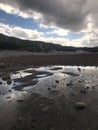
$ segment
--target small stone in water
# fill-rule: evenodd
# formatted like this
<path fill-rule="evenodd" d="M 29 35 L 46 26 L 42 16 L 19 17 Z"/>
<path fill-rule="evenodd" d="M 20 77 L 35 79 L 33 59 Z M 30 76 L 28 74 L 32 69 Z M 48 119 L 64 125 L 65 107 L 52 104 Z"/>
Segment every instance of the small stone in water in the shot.
<path fill-rule="evenodd" d="M 11 98 L 11 96 L 8 96 L 7 99 Z"/>
<path fill-rule="evenodd" d="M 24 102 L 24 100 L 20 99 L 21 100 L 17 100 L 17 102 Z"/>
<path fill-rule="evenodd" d="M 8 80 L 7 83 L 9 85 L 13 82 L 10 80 Z"/>
<path fill-rule="evenodd" d="M 84 102 L 76 102 L 75 107 L 76 109 L 80 110 L 81 109 L 85 109 L 86 105 Z"/>
<path fill-rule="evenodd" d="M 59 80 L 55 80 L 56 83 L 59 83 Z"/>
<path fill-rule="evenodd" d="M 50 88 L 48 88 L 48 91 L 52 89 Z"/>
<path fill-rule="evenodd" d="M 83 93 L 87 93 L 86 89 L 84 88 L 85 89 L 81 89 L 80 92 Z"/>
<path fill-rule="evenodd" d="M 12 92 L 12 90 L 8 90 L 8 92 Z"/>
<path fill-rule="evenodd" d="M 2 85 L 2 82 L 0 82 L 0 85 Z"/>

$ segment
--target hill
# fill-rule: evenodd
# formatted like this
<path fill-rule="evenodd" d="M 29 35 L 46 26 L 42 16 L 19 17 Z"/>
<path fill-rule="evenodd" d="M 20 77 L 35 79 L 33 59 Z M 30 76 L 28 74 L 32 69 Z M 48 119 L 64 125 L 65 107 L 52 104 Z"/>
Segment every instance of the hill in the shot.
<path fill-rule="evenodd" d="M 96 52 L 98 52 L 98 47 L 90 48 L 85 48 L 87 47 L 83 48 L 79 48 L 68 46 L 64 46 L 57 44 L 50 43 L 46 43 L 41 41 L 36 41 L 22 40 L 14 37 L 10 37 L 3 34 L 0 34 L 0 50 L 25 50 L 35 52 L 44 52 L 59 51 L 65 51 L 69 52 L 68 51 L 72 52 L 81 51 Z"/>

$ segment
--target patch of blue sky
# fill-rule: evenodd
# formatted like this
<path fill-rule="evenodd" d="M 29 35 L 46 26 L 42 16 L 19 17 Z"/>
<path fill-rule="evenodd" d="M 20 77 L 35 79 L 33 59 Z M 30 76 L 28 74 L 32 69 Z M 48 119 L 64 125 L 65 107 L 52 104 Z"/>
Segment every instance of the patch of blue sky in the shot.
<path fill-rule="evenodd" d="M 38 22 L 36 21 L 32 18 L 23 18 L 23 17 L 12 14 L 9 14 L 1 10 L 0 11 L 0 22 L 5 23 L 3 24 L 7 24 L 11 26 L 17 26 L 23 28 L 35 30 L 38 30 L 40 32 L 45 32 L 43 33 L 48 32 L 50 32 L 54 30 L 53 28 L 41 28 L 39 27 L 40 23 L 40 19 Z"/>
<path fill-rule="evenodd" d="M 51 37 L 56 38 L 64 38 L 64 36 L 59 36 L 58 34 L 52 33 L 51 34 L 51 30 L 49 34 L 49 32 L 47 33 L 45 33 L 45 37 L 49 38 L 53 38 Z"/>
<path fill-rule="evenodd" d="M 34 20 L 32 19 L 34 18 L 25 18 L 11 14 L 5 13 L 5 12 L 0 10 L 0 22 L 4 22 L 2 23 L 7 24 L 11 26 L 18 26 L 23 28 L 32 29 L 37 29 L 38 27 L 38 26 Z"/>
<path fill-rule="evenodd" d="M 71 41 L 76 39 L 80 39 L 86 35 L 83 33 L 77 33 L 69 32 L 67 36 L 65 37 Z"/>

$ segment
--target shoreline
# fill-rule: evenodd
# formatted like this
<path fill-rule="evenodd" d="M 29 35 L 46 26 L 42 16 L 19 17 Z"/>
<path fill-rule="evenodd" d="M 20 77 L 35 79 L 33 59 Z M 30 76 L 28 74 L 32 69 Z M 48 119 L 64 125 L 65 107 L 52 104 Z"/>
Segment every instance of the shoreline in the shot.
<path fill-rule="evenodd" d="M 1 51 L 0 54 L 0 68 L 10 67 L 17 66 L 30 66 L 28 65 L 38 66 L 55 65 L 63 65 L 76 66 L 74 65 L 79 66 L 98 66 L 98 53 L 57 53 L 59 54 L 55 53 L 34 53 L 25 51 L 19 52 L 21 51 Z"/>

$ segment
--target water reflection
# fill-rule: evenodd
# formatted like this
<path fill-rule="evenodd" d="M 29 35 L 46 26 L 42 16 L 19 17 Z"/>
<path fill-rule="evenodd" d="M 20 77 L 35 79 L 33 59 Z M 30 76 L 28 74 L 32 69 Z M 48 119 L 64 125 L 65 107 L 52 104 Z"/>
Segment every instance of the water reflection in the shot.
<path fill-rule="evenodd" d="M 2 76 L 0 79 L 0 93 L 1 95 L 6 94 L 8 90 L 13 89 L 13 95 L 19 93 L 18 91 L 22 91 L 35 92 L 39 93 L 45 96 L 51 97 L 54 95 L 56 95 L 53 93 L 58 93 L 59 95 L 64 94 L 65 96 L 69 96 L 70 94 L 74 95 L 78 93 L 84 93 L 87 91 L 93 90 L 96 88 L 97 91 L 98 81 L 97 83 L 98 75 L 98 68 L 95 66 L 92 67 L 88 66 L 85 67 L 81 66 L 44 66 L 46 67 L 33 68 L 29 68 L 25 70 L 18 71 L 15 73 L 11 73 L 10 76 L 10 80 L 6 78 L 6 80 L 3 80 Z M 51 94 L 52 96 L 50 96 Z"/>

